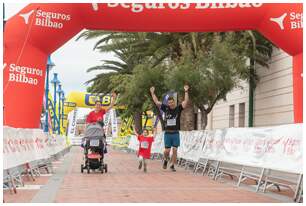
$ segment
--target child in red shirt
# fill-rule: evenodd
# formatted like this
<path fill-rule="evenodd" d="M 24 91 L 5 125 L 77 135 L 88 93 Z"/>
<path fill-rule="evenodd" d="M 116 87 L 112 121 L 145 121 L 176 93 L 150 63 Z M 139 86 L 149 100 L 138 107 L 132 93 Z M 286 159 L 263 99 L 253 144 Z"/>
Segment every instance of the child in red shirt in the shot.
<path fill-rule="evenodd" d="M 148 137 L 149 133 L 147 129 L 144 129 L 143 132 L 143 134 L 139 134 L 134 130 L 137 136 L 137 138 L 139 142 L 139 148 L 138 153 L 139 161 L 139 165 L 138 169 L 141 169 L 143 164 L 144 168 L 144 172 L 147 172 L 147 164 L 145 160 L 148 159 L 150 159 L 151 155 L 151 149 L 152 143 L 154 140 L 154 133 L 153 136 L 149 136 Z"/>

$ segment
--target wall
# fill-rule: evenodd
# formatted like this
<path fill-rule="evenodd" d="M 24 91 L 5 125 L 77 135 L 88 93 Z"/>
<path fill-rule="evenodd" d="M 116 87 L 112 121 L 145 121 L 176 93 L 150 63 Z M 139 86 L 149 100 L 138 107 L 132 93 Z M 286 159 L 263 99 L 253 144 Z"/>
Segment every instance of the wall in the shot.
<path fill-rule="evenodd" d="M 257 65 L 256 66 L 256 72 L 260 79 L 255 90 L 254 103 L 254 125 L 255 127 L 276 125 L 293 123 L 293 104 L 292 61 L 292 57 L 281 50 L 277 49 L 274 49 L 269 69 L 263 68 Z M 238 127 L 239 123 L 239 103 L 245 103 L 245 119 L 244 117 L 245 126 L 248 126 L 248 82 L 241 82 L 240 85 L 243 88 L 237 88 L 235 89 L 227 95 L 227 101 L 221 101 L 217 102 L 213 110 L 209 115 L 207 129 L 225 128 L 229 126 L 230 105 L 234 105 L 235 110 L 234 115 L 234 127 Z"/>

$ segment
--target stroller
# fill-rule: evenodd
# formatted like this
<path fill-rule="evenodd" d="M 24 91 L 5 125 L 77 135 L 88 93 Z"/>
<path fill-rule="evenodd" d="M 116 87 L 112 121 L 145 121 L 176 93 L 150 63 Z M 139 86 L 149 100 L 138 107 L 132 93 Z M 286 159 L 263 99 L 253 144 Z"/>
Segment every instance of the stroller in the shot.
<path fill-rule="evenodd" d="M 107 164 L 104 164 L 103 160 L 104 158 L 104 152 L 106 144 L 105 136 L 103 128 L 99 123 L 95 123 L 87 126 L 84 137 L 82 142 L 82 146 L 84 149 L 84 162 L 81 166 L 81 173 L 83 173 L 84 169 L 87 169 L 87 173 L 90 173 L 90 170 L 94 170 L 98 169 L 103 173 L 107 173 Z"/>

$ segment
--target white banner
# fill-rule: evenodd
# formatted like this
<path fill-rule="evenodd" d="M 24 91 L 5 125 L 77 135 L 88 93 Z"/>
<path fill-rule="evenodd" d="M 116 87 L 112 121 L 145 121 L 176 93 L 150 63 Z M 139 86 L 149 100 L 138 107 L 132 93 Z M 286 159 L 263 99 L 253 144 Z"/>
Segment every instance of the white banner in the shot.
<path fill-rule="evenodd" d="M 265 128 L 244 128 L 243 130 L 233 129 L 229 129 L 225 136 L 224 143 L 224 148 L 220 157 L 223 161 L 227 161 L 231 160 L 231 162 L 240 164 L 260 167 L 295 173 L 302 173 L 302 154 L 303 150 L 302 135 L 302 124 L 293 124 L 291 125 L 287 125 Z"/>
<path fill-rule="evenodd" d="M 108 135 L 110 132 L 110 128 L 111 116 L 110 112 L 107 112 L 104 116 L 104 120 L 103 118 L 104 123 L 104 127 L 106 136 L 108 136 Z"/>
<path fill-rule="evenodd" d="M 135 151 L 139 149 L 139 142 L 137 138 L 137 136 L 133 135 L 131 135 L 130 138 L 128 148 Z"/>
<path fill-rule="evenodd" d="M 116 112 L 114 109 L 111 109 L 110 112 L 111 119 L 112 131 L 112 136 L 113 138 L 118 137 L 118 126 Z"/>
<path fill-rule="evenodd" d="M 178 157 L 190 160 L 197 161 L 202 158 L 227 162 L 237 164 L 262 168 L 272 169 L 286 172 L 299 173 L 303 173 L 303 137 L 302 124 L 291 124 L 279 126 L 256 128 L 240 128 L 218 129 L 211 131 L 196 131 L 180 132 L 180 146 L 178 149 Z M 163 132 L 156 135 L 156 140 L 152 147 L 152 154 L 156 151 L 162 154 L 163 148 Z"/>
<path fill-rule="evenodd" d="M 275 127 L 275 129 L 271 131 L 269 136 L 270 140 L 267 146 L 267 150 L 263 167 L 267 167 L 268 165 L 272 165 L 271 169 L 280 170 L 285 170 L 288 172 L 295 172 L 301 174 L 303 173 L 303 124 L 290 124 L 292 125 L 287 125 Z"/>
<path fill-rule="evenodd" d="M 302 173 L 303 171 L 302 157 L 303 151 L 303 145 L 302 141 L 303 135 L 302 128 L 302 124 L 292 124 L 286 125 L 272 127 L 258 128 L 234 128 L 211 131 L 209 131 L 200 157 L 216 160 L 238 164 L 249 166 L 271 169 L 295 173 Z"/>
<path fill-rule="evenodd" d="M 151 151 L 151 153 L 156 153 L 163 154 L 164 148 L 164 140 L 163 136 L 164 137 L 163 133 L 158 133 L 154 138 L 154 140 L 152 144 Z"/>
<path fill-rule="evenodd" d="M 77 123 L 77 118 L 78 108 L 76 108 L 68 114 L 68 119 L 69 123 L 68 128 L 68 136 L 71 137 L 75 136 L 75 132 Z"/>
<path fill-rule="evenodd" d="M 59 152 L 66 148 L 66 142 L 64 137 L 60 136 L 53 137 L 45 134 L 42 130 L 38 129 L 24 129 L 5 127 L 3 129 L 3 168 L 6 169 L 10 168 L 27 163 L 33 161 L 50 157 L 50 156 Z"/>
<path fill-rule="evenodd" d="M 204 145 L 202 146 L 202 150 L 200 154 L 200 158 L 205 158 L 213 160 L 218 160 L 218 156 L 221 152 L 222 148 L 222 144 L 224 137 L 224 135 L 227 130 L 228 129 L 217 129 L 215 130 L 206 132 L 206 136 Z"/>
<path fill-rule="evenodd" d="M 191 160 L 196 162 L 199 160 L 204 142 L 206 138 L 207 132 L 208 131 L 183 131 L 185 132 L 180 132 L 180 146 L 178 149 L 178 157 L 183 158 L 187 160 Z"/>

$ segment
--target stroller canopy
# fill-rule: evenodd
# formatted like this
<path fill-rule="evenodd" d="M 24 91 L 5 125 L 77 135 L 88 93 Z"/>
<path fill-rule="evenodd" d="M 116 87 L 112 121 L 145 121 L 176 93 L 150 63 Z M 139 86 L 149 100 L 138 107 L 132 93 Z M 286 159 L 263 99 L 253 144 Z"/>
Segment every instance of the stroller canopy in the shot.
<path fill-rule="evenodd" d="M 104 131 L 101 125 L 97 123 L 92 123 L 94 124 L 89 124 L 86 128 L 84 136 L 86 138 L 103 138 L 104 136 Z"/>

